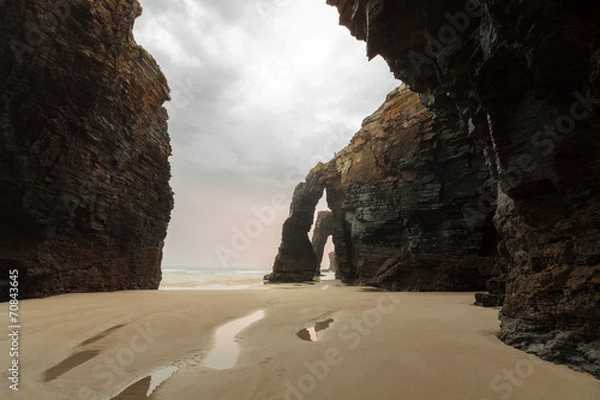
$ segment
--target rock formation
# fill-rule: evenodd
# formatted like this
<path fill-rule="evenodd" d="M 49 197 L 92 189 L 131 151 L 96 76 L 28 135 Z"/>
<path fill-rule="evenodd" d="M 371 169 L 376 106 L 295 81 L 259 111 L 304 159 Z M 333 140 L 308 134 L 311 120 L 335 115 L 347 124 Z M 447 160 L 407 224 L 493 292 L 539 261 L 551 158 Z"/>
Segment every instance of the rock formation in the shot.
<path fill-rule="evenodd" d="M 317 219 L 315 223 L 312 240 L 312 246 L 317 258 L 318 266 L 315 274 L 316 276 L 320 275 L 321 265 L 323 259 L 325 246 L 329 237 L 333 235 L 334 228 L 332 214 L 330 211 L 320 211 L 317 215 Z"/>
<path fill-rule="evenodd" d="M 459 139 L 466 136 L 479 144 L 478 154 L 485 157 L 489 173 L 497 185 L 482 190 L 479 205 L 469 210 L 471 221 L 485 221 L 496 206 L 494 222 L 502 238 L 497 248 L 506 261 L 506 299 L 501 314 L 502 325 L 499 337 L 505 342 L 550 360 L 568 364 L 600 377 L 600 212 L 600 149 L 598 143 L 600 124 L 600 16 L 597 2 L 554 0 L 449 0 L 433 2 L 413 0 L 327 0 L 340 12 L 340 21 L 358 39 L 366 41 L 368 57 L 382 56 L 397 77 L 421 95 L 422 102 L 432 111 L 436 122 L 455 130 Z M 461 151 L 446 143 L 433 149 L 458 155 Z M 375 184 L 382 188 L 389 184 L 381 180 Z M 434 185 L 424 193 L 436 192 Z"/>
<path fill-rule="evenodd" d="M 337 275 L 345 282 L 370 284 L 401 290 L 483 290 L 497 261 L 496 250 L 497 241 L 492 223 L 493 209 L 485 220 L 471 221 L 465 218 L 465 209 L 477 206 L 481 189 L 491 179 L 481 149 L 463 132 L 436 125 L 432 120 L 432 114 L 421 103 L 418 96 L 402 86 L 389 94 L 385 103 L 371 116 L 365 119 L 362 128 L 351 141 L 349 146 L 341 151 L 329 163 L 317 165 L 297 188 L 293 198 L 291 215 L 284 225 L 282 243 L 269 281 L 294 281 L 303 270 L 302 280 L 311 278 L 310 271 L 314 271 L 315 259 L 320 260 L 327 237 L 323 233 L 326 214 L 320 214 L 315 228 L 314 249 L 309 247 L 306 235 L 313 220 L 316 205 L 325 188 L 332 226 L 325 232 L 333 235 L 337 264 Z"/>
<path fill-rule="evenodd" d="M 330 263 L 328 271 L 331 272 L 333 272 L 337 274 L 337 261 L 336 256 L 334 251 L 330 251 L 328 255 L 329 259 L 329 263 Z"/>
<path fill-rule="evenodd" d="M 168 159 L 171 151 L 167 129 L 167 114 L 162 104 L 170 98 L 168 85 L 154 59 L 134 41 L 132 30 L 135 18 L 141 14 L 141 8 L 137 0 L 109 0 L 98 2 L 86 0 L 23 0 L 2 2 L 0 21 L 0 296 L 5 299 L 8 269 L 19 269 L 20 298 L 45 296 L 68 292 L 106 291 L 126 289 L 155 289 L 160 284 L 162 249 L 173 201 L 169 184 L 170 170 Z"/>
<path fill-rule="evenodd" d="M 311 243 L 308 237 L 308 233 L 312 227 L 315 209 L 323 193 L 323 187 L 316 181 L 308 179 L 306 183 L 300 183 L 296 188 L 292 199 L 289 218 L 284 222 L 282 236 L 287 239 L 282 242 L 273 267 L 273 272 L 265 277 L 266 280 L 274 282 L 299 282 L 312 280 L 318 268 L 319 264 Z"/>

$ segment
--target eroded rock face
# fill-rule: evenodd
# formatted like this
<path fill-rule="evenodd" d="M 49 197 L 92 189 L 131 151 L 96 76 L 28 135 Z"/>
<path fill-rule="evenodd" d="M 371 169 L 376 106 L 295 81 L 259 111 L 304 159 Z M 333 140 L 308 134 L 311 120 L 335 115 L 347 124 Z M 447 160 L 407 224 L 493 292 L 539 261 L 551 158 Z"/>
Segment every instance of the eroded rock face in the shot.
<path fill-rule="evenodd" d="M 366 41 L 368 56 L 382 55 L 397 77 L 421 94 L 421 99 L 433 112 L 436 121 L 463 131 L 479 143 L 488 163 L 488 171 L 497 181 L 496 187 L 482 193 L 482 203 L 470 213 L 473 220 L 485 220 L 489 209 L 496 205 L 495 225 L 503 238 L 498 248 L 506 261 L 506 300 L 501 315 L 502 325 L 499 337 L 508 343 L 548 359 L 564 363 L 600 376 L 600 193 L 600 149 L 598 143 L 600 124 L 600 15 L 597 2 L 569 2 L 561 0 L 449 0 L 436 2 L 377 0 L 327 0 L 340 11 L 340 21 L 358 39 Z"/>
<path fill-rule="evenodd" d="M 334 251 L 332 251 L 328 254 L 330 266 L 329 267 L 329 271 L 332 272 L 336 273 L 337 271 L 337 261 L 336 256 Z"/>
<path fill-rule="evenodd" d="M 264 278 L 272 282 L 299 282 L 312 280 L 319 266 L 319 262 L 308 237 L 308 233 L 312 227 L 315 209 L 323 193 L 323 187 L 315 180 L 307 179 L 307 182 L 300 183 L 295 190 L 290 208 L 290 216 L 284 223 L 282 233 L 283 239 L 273 266 L 273 272 Z"/>
<path fill-rule="evenodd" d="M 313 207 L 304 211 L 302 232 L 308 231 L 317 201 L 325 187 L 331 215 L 337 266 L 336 273 L 345 282 L 370 284 L 397 290 L 483 290 L 497 259 L 495 231 L 492 224 L 493 209 L 485 220 L 473 222 L 465 219 L 465 209 L 477 206 L 481 188 L 491 179 L 480 148 L 465 133 L 438 126 L 433 122 L 431 113 L 421 103 L 418 96 L 403 86 L 390 93 L 381 108 L 363 122 L 362 128 L 352 139 L 349 146 L 339 152 L 333 160 L 315 167 L 293 197 L 292 209 L 308 204 Z M 274 274 L 289 276 L 296 273 L 296 262 L 282 262 L 282 250 L 292 245 L 297 247 L 301 242 L 297 236 L 290 233 L 287 226 L 292 223 L 289 219 L 284 229 L 280 253 L 274 267 Z M 312 261 L 315 252 L 304 245 L 306 258 Z"/>
<path fill-rule="evenodd" d="M 153 58 L 133 40 L 132 29 L 134 20 L 142 11 L 137 0 L 91 2 L 87 0 L 24 0 L 2 2 L 0 29 L 0 283 L 6 285 L 7 269 L 19 269 L 20 298 L 39 297 L 68 292 L 107 291 L 126 289 L 157 289 L 161 279 L 160 267 L 163 243 L 173 203 L 168 158 L 171 152 L 167 128 L 168 116 L 162 104 L 170 98 L 166 80 Z M 0 291 L 5 296 L 6 286 Z"/>

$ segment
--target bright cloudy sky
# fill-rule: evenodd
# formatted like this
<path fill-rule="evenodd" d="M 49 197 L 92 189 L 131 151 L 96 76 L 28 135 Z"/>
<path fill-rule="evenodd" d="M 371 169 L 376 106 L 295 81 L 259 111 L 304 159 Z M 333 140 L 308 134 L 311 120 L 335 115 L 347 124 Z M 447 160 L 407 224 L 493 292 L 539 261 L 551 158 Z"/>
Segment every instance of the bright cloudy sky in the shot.
<path fill-rule="evenodd" d="M 171 160 L 175 205 L 166 243 L 163 266 L 270 269 L 279 244 L 282 224 L 286 217 L 293 188 L 318 161 L 326 161 L 347 144 L 363 119 L 377 109 L 389 91 L 398 85 L 381 58 L 367 62 L 364 43 L 356 41 L 345 28 L 338 25 L 338 12 L 321 0 L 140 0 L 145 12 L 135 23 L 134 36 L 157 60 L 170 84 L 172 101 L 166 105 L 170 115 L 169 128 L 173 149 Z"/>

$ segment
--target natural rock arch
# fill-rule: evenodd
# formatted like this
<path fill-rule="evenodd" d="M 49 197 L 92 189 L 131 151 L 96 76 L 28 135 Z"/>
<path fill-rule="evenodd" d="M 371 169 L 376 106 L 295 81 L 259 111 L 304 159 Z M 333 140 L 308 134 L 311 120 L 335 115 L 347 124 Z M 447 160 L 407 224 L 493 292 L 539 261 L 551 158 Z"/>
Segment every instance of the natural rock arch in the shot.
<path fill-rule="evenodd" d="M 266 279 L 272 281 L 299 281 L 312 280 L 322 257 L 323 247 L 330 231 L 333 239 L 337 264 L 336 276 L 344 282 L 369 284 L 396 290 L 483 290 L 497 259 L 497 252 L 482 251 L 490 247 L 485 234 L 492 228 L 490 216 L 494 210 L 490 210 L 482 219 L 469 220 L 463 209 L 478 209 L 479 189 L 491 180 L 484 159 L 473 141 L 463 132 L 436 125 L 432 122 L 432 114 L 422 105 L 418 96 L 405 87 L 400 87 L 389 94 L 383 106 L 364 121 L 362 128 L 345 148 L 327 163 L 317 165 L 295 190 L 288 220 L 284 224 L 281 245 L 271 273 Z M 330 217 L 324 214 L 318 219 L 312 246 L 308 237 L 317 204 L 326 189 Z M 453 152 L 435 150 L 452 145 Z M 328 219 L 331 225 L 325 230 L 323 226 Z"/>
<path fill-rule="evenodd" d="M 308 236 L 313 223 L 315 209 L 323 193 L 323 188 L 319 186 L 315 187 L 304 181 L 296 186 L 290 207 L 290 215 L 284 223 L 282 231 L 282 241 L 273 266 L 273 272 L 264 278 L 269 281 L 284 282 L 288 281 L 295 282 L 312 280 L 318 267 L 318 261 Z"/>

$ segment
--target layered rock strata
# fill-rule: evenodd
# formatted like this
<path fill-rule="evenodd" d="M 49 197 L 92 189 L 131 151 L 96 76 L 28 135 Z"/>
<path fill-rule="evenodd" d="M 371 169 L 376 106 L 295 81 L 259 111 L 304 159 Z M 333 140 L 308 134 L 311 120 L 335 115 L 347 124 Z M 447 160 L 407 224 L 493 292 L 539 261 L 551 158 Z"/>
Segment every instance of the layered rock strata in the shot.
<path fill-rule="evenodd" d="M 477 206 L 481 189 L 491 180 L 481 149 L 465 132 L 453 130 L 434 123 L 430 112 L 422 105 L 418 96 L 405 87 L 400 87 L 389 94 L 385 103 L 371 116 L 365 119 L 361 129 L 344 149 L 330 162 L 317 165 L 297 188 L 292 201 L 290 218 L 284 224 L 282 242 L 271 276 L 266 277 L 273 281 L 295 280 L 303 270 L 302 280 L 309 279 L 326 239 L 321 233 L 325 214 L 319 216 L 315 230 L 317 256 L 308 245 L 307 233 L 311 227 L 316 205 L 325 188 L 332 222 L 332 232 L 337 266 L 336 273 L 345 282 L 370 284 L 398 290 L 483 290 L 496 262 L 496 235 L 492 223 L 493 211 L 482 221 L 465 220 L 465 210 Z"/>
<path fill-rule="evenodd" d="M 137 0 L 95 2 L 87 0 L 23 0 L 2 3 L 0 14 L 0 282 L 2 298 L 6 298 L 8 270 L 19 270 L 20 298 L 39 297 L 68 292 L 107 291 L 126 289 L 157 289 L 161 279 L 162 248 L 173 202 L 168 159 L 171 151 L 167 128 L 167 113 L 162 104 L 170 98 L 166 80 L 153 58 L 134 41 L 132 30 L 134 21 L 142 11 Z"/>
<path fill-rule="evenodd" d="M 437 122 L 461 130 L 479 144 L 488 164 L 488 173 L 497 180 L 496 190 L 485 190 L 481 195 L 481 202 L 470 215 L 477 220 L 488 219 L 488 211 L 496 207 L 494 222 L 502 237 L 499 250 L 506 260 L 506 299 L 501 314 L 502 325 L 499 337 L 505 342 L 550 360 L 568 364 L 600 377 L 600 213 L 600 150 L 598 143 L 600 124 L 600 15 L 597 2 L 553 0 L 448 0 L 435 2 L 378 0 L 327 0 L 340 12 L 340 21 L 358 39 L 366 41 L 368 57 L 383 56 L 396 76 L 420 94 L 423 102 L 432 111 Z"/>

